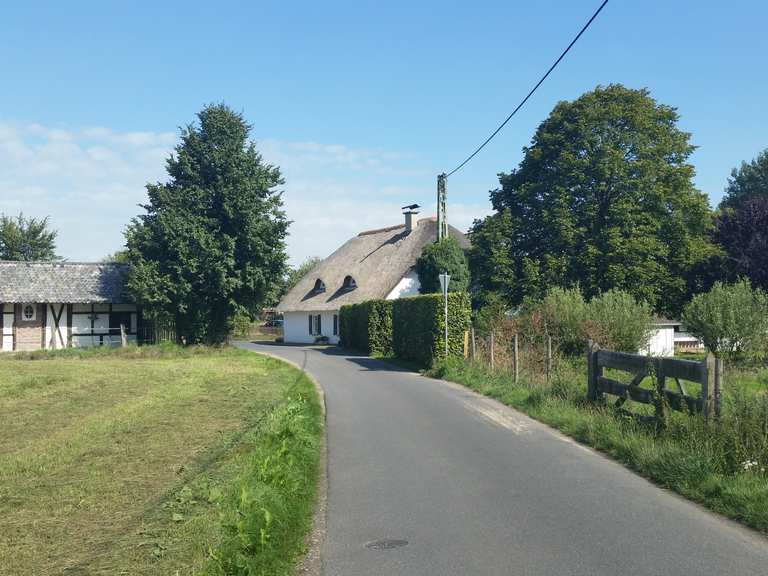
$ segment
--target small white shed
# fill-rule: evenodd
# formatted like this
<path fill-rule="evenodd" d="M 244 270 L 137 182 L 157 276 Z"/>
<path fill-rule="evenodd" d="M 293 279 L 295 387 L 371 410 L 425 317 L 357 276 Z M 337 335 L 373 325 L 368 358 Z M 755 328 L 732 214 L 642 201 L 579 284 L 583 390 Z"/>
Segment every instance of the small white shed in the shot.
<path fill-rule="evenodd" d="M 639 350 L 639 354 L 661 357 L 672 357 L 675 353 L 675 334 L 680 328 L 681 323 L 679 321 L 664 319 L 657 319 L 652 326 L 647 345 Z"/>

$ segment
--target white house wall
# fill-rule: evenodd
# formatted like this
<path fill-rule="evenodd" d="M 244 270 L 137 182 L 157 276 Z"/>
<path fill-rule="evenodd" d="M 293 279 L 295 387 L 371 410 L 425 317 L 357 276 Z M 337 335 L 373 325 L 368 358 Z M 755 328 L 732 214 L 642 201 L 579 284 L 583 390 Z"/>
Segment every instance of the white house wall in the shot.
<path fill-rule="evenodd" d="M 674 356 L 674 326 L 661 326 L 653 328 L 649 338 L 648 345 L 640 350 L 639 353 L 652 356 L 663 357 L 669 357 Z"/>
<path fill-rule="evenodd" d="M 390 292 L 386 297 L 386 300 L 392 300 L 404 297 L 419 295 L 420 285 L 417 272 L 412 268 L 398 283 Z"/>
<path fill-rule="evenodd" d="M 283 315 L 283 325 L 284 341 L 288 343 L 314 343 L 316 339 L 319 335 L 309 334 L 309 316 L 321 314 L 321 335 L 328 337 L 330 343 L 337 344 L 339 340 L 338 335 L 333 335 L 333 319 L 334 315 L 338 315 L 338 311 L 325 311 L 321 312 L 285 312 Z"/>
<path fill-rule="evenodd" d="M 68 323 L 68 306 L 65 304 L 46 304 L 45 341 L 45 349 L 59 349 L 66 348 L 69 336 Z M 54 314 L 60 315 L 58 330 L 56 330 Z"/>

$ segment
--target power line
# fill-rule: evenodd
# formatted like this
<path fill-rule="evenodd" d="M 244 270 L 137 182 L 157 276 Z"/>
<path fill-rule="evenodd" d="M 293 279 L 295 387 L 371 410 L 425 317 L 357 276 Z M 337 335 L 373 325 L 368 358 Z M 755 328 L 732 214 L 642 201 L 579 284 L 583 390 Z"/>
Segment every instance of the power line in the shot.
<path fill-rule="evenodd" d="M 608 2 L 608 0 L 604 0 L 596 11 L 566 48 L 552 65 L 525 97 L 518 105 L 496 129 L 477 149 L 455 168 L 444 176 L 446 177 L 451 176 L 463 167 L 489 143 L 504 127 L 509 121 L 522 107 L 557 66 L 596 18 Z"/>

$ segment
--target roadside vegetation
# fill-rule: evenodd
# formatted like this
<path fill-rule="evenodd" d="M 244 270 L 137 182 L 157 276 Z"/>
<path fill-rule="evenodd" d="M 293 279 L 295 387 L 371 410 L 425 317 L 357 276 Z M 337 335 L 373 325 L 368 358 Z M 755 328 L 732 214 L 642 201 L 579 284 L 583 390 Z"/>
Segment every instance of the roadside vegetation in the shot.
<path fill-rule="evenodd" d="M 706 339 L 727 359 L 721 415 L 708 421 L 700 414 L 666 411 L 663 425 L 654 417 L 654 407 L 629 400 L 618 409 L 608 395 L 601 402 L 588 401 L 586 355 L 577 348 L 589 337 L 599 340 L 606 348 L 636 352 L 647 331 L 650 316 L 627 294 L 617 291 L 584 302 L 577 290 L 552 289 L 542 301 L 528 304 L 512 319 L 487 311 L 479 317 L 492 320 L 483 327 L 495 333 L 494 368 L 490 367 L 487 340 L 481 335 L 475 360 L 451 357 L 436 364 L 428 375 L 454 381 L 518 409 L 605 453 L 658 484 L 761 531 L 768 532 L 768 369 L 763 365 L 766 333 L 763 319 L 768 315 L 765 294 L 743 282 L 732 285 L 718 285 L 686 308 L 685 315 L 694 331 L 703 330 L 695 325 L 705 318 Z M 519 334 L 521 357 L 517 382 L 508 352 L 511 333 Z M 555 353 L 549 380 L 546 376 L 541 343 L 548 337 L 553 338 Z M 687 383 L 688 393 L 696 396 L 701 392 Z M 609 373 L 610 378 L 621 379 L 620 373 Z M 653 389 L 647 381 L 641 385 Z"/>
<path fill-rule="evenodd" d="M 0 528 L 0 574 L 86 573 L 175 574 L 291 574 L 311 523 L 322 438 L 322 415 L 313 385 L 300 371 L 279 361 L 238 349 L 164 346 L 41 352 L 0 356 Z"/>

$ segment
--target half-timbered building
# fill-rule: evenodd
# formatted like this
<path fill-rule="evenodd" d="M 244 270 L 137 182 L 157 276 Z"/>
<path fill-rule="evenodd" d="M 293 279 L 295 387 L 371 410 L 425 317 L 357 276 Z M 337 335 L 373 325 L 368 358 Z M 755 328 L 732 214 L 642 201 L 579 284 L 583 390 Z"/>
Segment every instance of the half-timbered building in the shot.
<path fill-rule="evenodd" d="M 110 345 L 136 341 L 140 322 L 140 312 L 126 294 L 125 285 L 127 265 L 112 263 L 32 262 L 0 261 L 0 351 L 22 351 Z"/>

